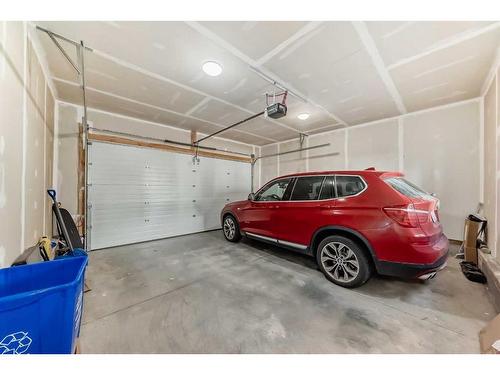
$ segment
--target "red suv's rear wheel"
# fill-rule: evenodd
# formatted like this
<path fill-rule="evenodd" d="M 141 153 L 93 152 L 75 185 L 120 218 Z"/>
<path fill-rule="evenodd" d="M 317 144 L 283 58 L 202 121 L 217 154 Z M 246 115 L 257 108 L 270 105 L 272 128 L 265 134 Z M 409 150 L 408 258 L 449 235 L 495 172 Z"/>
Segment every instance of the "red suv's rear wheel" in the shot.
<path fill-rule="evenodd" d="M 324 238 L 318 246 L 316 256 L 317 262 L 320 269 L 329 280 L 338 285 L 345 287 L 356 287 L 365 283 L 369 278 L 371 274 L 371 269 L 369 261 L 362 249 L 357 243 L 350 239 L 339 235 L 335 235 Z"/>

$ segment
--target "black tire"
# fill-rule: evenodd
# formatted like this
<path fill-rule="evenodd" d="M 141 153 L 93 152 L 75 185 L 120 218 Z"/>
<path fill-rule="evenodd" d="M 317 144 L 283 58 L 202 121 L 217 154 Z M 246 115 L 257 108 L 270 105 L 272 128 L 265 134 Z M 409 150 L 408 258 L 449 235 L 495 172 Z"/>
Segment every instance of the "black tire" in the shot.
<path fill-rule="evenodd" d="M 223 232 L 225 239 L 231 242 L 237 242 L 241 239 L 241 235 L 238 222 L 237 221 L 235 217 L 230 214 L 228 214 L 224 216 L 222 226 Z"/>
<path fill-rule="evenodd" d="M 371 265 L 367 256 L 359 244 L 349 238 L 339 235 L 333 235 L 327 237 L 321 241 L 316 250 L 316 258 L 318 266 L 328 280 L 340 286 L 348 288 L 354 288 L 363 285 L 370 277 L 372 272 Z"/>

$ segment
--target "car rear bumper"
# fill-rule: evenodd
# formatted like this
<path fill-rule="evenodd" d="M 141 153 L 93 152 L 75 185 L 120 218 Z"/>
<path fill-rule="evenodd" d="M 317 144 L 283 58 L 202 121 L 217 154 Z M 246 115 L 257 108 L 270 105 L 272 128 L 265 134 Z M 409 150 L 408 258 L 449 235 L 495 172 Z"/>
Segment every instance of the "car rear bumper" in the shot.
<path fill-rule="evenodd" d="M 384 275 L 405 278 L 416 278 L 427 279 L 433 277 L 435 272 L 439 271 L 445 268 L 447 262 L 449 249 L 448 248 L 448 241 L 444 235 L 439 242 L 432 246 L 432 250 L 439 254 L 438 259 L 431 263 L 426 263 L 422 264 L 418 263 L 410 263 L 386 261 L 376 261 L 376 269 L 379 274 Z"/>

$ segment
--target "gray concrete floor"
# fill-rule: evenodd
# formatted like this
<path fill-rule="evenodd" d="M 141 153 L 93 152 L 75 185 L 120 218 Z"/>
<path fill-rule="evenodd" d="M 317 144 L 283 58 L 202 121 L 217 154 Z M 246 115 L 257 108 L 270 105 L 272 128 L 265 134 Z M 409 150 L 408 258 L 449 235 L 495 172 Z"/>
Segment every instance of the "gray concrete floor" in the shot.
<path fill-rule="evenodd" d="M 87 280 L 92 290 L 85 294 L 84 316 L 81 331 L 82 353 L 475 353 L 479 351 L 478 332 L 495 314 L 483 285 L 470 282 L 461 274 L 457 260 L 450 258 L 449 266 L 428 283 L 376 277 L 360 288 L 352 290 L 341 288 L 327 281 L 310 258 L 268 245 L 244 239 L 236 245 L 225 241 L 220 231 L 215 231 L 91 252 Z"/>

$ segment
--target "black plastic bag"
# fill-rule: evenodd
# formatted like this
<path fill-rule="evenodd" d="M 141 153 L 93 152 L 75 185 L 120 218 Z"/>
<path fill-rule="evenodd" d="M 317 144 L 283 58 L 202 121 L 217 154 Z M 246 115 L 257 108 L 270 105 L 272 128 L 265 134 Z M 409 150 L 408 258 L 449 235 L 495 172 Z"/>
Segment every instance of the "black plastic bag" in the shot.
<path fill-rule="evenodd" d="M 482 272 L 474 263 L 470 262 L 462 261 L 464 262 L 460 262 L 461 269 L 466 278 L 471 281 L 479 283 L 484 284 L 488 281 L 487 280 L 485 276 Z"/>

